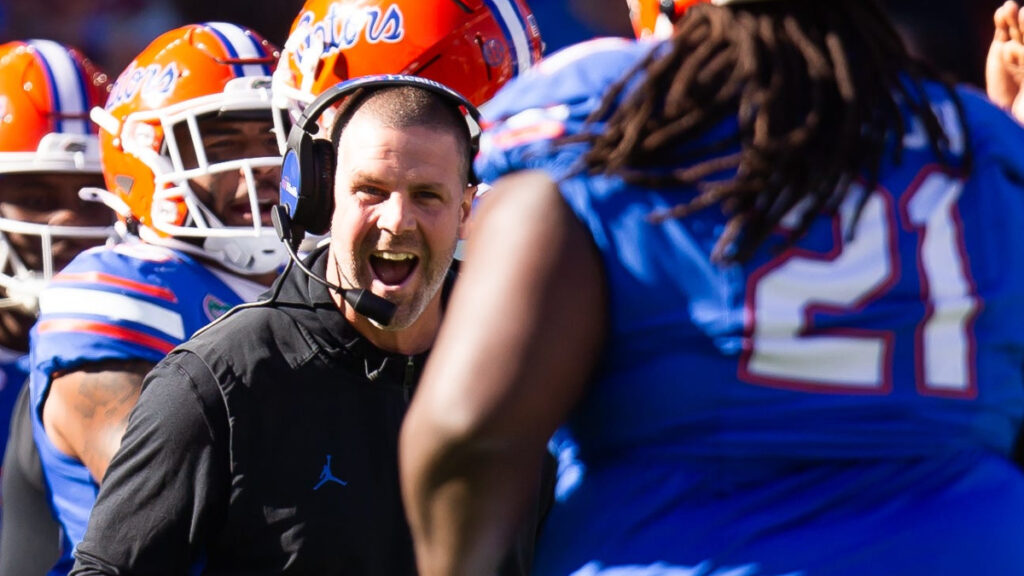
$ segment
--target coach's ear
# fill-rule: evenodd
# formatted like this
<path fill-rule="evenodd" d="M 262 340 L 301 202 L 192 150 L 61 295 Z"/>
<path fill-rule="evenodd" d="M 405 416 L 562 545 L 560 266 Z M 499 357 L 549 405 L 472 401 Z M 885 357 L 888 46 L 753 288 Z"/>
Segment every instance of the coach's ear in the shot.
<path fill-rule="evenodd" d="M 468 227 L 474 199 L 478 190 L 478 185 L 468 185 L 464 191 L 462 200 L 460 205 L 458 237 L 461 241 L 468 237 Z"/>

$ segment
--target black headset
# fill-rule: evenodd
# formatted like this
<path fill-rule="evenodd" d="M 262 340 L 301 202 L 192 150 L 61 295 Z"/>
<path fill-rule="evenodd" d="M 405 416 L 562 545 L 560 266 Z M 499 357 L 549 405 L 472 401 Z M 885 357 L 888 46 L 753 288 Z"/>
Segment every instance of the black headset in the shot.
<path fill-rule="evenodd" d="M 335 143 L 328 139 L 316 137 L 318 119 L 328 108 L 363 89 L 370 91 L 395 86 L 411 86 L 424 89 L 440 96 L 457 108 L 466 120 L 470 137 L 471 155 L 475 156 L 478 147 L 480 130 L 480 114 L 473 104 L 452 89 L 426 78 L 406 75 L 375 75 L 361 77 L 336 84 L 324 92 L 308 105 L 290 130 L 283 162 L 280 189 L 280 203 L 286 207 L 294 235 L 302 236 L 305 232 L 320 235 L 328 231 L 334 205 L 334 177 L 337 161 Z M 353 106 L 340 110 L 335 122 L 344 122 Z M 470 167 L 469 182 L 476 185 L 476 179 Z M 468 163 L 472 167 L 472 157 Z"/>

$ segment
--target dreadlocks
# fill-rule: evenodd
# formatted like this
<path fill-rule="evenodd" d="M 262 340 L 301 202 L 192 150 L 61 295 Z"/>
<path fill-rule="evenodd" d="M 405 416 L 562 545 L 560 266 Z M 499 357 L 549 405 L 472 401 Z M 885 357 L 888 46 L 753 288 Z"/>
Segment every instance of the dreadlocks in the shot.
<path fill-rule="evenodd" d="M 788 246 L 804 235 L 817 216 L 835 212 L 855 179 L 863 178 L 869 191 L 876 185 L 886 146 L 891 146 L 894 162 L 899 162 L 907 123 L 900 111 L 902 103 L 922 122 L 934 153 L 944 162 L 950 164 L 949 141 L 931 107 L 922 80 L 932 75 L 924 64 L 910 56 L 876 0 L 787 0 L 744 4 L 739 8 L 693 7 L 679 23 L 669 46 L 656 50 L 613 86 L 589 121 L 607 123 L 604 130 L 586 137 L 592 145 L 582 162 L 590 173 L 617 174 L 629 182 L 654 187 L 697 185 L 698 195 L 666 212 L 654 215 L 654 219 L 678 218 L 718 204 L 729 218 L 712 256 L 718 261 L 745 261 L 777 227 L 783 218 L 800 204 L 800 219 L 787 238 Z M 709 129 L 734 118 L 737 128 L 729 136 L 710 141 Z M 616 102 L 639 73 L 644 76 L 618 108 Z M 734 179 L 713 181 L 708 177 L 727 169 L 737 170 Z M 962 105 L 949 82 L 943 83 L 958 108 Z M 969 172 L 970 158 L 964 158 L 961 167 Z"/>

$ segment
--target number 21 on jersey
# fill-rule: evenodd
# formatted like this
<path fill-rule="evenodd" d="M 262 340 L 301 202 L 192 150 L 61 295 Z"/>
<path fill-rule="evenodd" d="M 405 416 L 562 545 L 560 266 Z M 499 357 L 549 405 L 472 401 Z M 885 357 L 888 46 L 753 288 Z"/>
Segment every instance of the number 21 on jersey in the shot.
<path fill-rule="evenodd" d="M 917 270 L 924 308 L 915 330 L 915 379 L 918 392 L 923 395 L 966 398 L 976 397 L 973 320 L 981 307 L 968 268 L 957 204 L 963 181 L 937 168 L 924 169 L 896 205 L 888 191 L 872 191 L 854 225 L 853 213 L 860 194 L 853 188 L 834 221 L 834 250 L 824 254 L 793 248 L 756 270 L 748 280 L 745 313 L 745 345 L 739 368 L 739 378 L 750 383 L 820 393 L 885 394 L 892 390 L 895 335 L 890 331 L 850 327 L 827 328 L 814 325 L 816 314 L 828 314 L 837 319 L 836 326 L 847 326 L 865 307 L 888 296 L 903 274 Z M 916 238 L 916 266 L 900 262 L 899 227 Z M 855 227 L 852 236 L 844 233 L 852 223 Z"/>

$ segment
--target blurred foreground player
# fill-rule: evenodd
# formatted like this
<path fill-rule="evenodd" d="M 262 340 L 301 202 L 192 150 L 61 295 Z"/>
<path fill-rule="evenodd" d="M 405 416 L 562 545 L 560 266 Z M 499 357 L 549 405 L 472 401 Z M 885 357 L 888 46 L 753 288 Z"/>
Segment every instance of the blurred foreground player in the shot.
<path fill-rule="evenodd" d="M 492 568 L 549 438 L 560 424 L 566 462 L 557 502 L 543 531 L 536 574 L 705 574 L 709 575 L 1018 574 L 1024 558 L 1017 536 L 1024 525 L 1024 477 L 1008 458 L 1024 412 L 1024 344 L 1019 319 L 1024 317 L 1023 131 L 981 95 L 934 81 L 908 56 L 878 1 L 770 1 L 697 4 L 687 11 L 666 43 L 634 45 L 605 41 L 567 49 L 500 93 L 487 110 L 493 123 L 477 166 L 483 179 L 539 168 L 502 179 L 483 203 L 449 313 L 401 434 L 403 486 L 422 574 L 483 574 Z"/>

